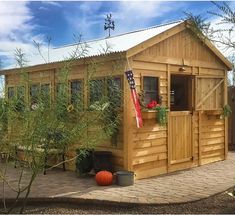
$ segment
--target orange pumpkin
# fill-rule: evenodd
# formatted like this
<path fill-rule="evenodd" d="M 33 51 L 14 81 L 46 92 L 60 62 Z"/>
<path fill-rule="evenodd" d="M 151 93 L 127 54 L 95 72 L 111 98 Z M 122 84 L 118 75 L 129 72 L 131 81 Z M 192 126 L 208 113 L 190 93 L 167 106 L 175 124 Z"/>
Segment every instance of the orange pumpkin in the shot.
<path fill-rule="evenodd" d="M 107 171 L 100 171 L 96 174 L 95 179 L 97 184 L 103 186 L 107 186 L 112 184 L 113 180 L 113 176 L 111 172 Z"/>

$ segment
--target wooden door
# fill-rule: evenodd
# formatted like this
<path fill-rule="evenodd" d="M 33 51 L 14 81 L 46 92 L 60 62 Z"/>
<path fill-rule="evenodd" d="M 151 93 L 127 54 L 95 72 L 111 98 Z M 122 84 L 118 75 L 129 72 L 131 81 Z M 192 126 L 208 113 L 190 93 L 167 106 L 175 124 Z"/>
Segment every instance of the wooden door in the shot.
<path fill-rule="evenodd" d="M 169 112 L 169 123 L 168 127 L 169 131 L 168 137 L 169 135 L 169 143 L 168 141 L 169 146 L 168 159 L 169 166 L 173 171 L 172 167 L 173 165 L 177 166 L 178 165 L 180 167 L 177 169 L 183 169 L 187 167 L 188 165 L 192 163 L 193 159 L 193 151 L 192 130 L 192 116 L 191 111 L 172 111 L 174 112 Z"/>
<path fill-rule="evenodd" d="M 198 110 L 220 110 L 223 108 L 224 102 L 224 78 L 222 77 L 211 77 L 207 76 L 207 77 L 202 76 L 198 76 L 197 78 L 196 76 L 196 81 L 195 104 L 195 109 Z"/>

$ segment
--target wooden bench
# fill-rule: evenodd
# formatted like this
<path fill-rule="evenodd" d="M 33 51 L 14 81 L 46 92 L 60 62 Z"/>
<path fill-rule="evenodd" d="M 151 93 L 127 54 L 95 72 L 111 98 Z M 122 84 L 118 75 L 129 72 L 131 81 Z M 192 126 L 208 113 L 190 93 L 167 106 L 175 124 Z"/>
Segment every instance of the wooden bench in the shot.
<path fill-rule="evenodd" d="M 66 171 L 65 162 L 65 146 L 64 149 L 50 148 L 48 147 L 48 143 L 47 145 L 39 147 L 38 147 L 34 149 L 36 153 L 43 153 L 45 155 L 44 160 L 43 171 L 43 173 L 45 176 L 47 171 L 46 171 L 48 164 L 47 166 L 48 159 L 50 155 L 57 155 L 61 156 L 62 163 L 63 169 L 63 171 Z M 28 152 L 32 151 L 32 149 L 31 147 L 19 146 L 15 145 L 14 148 L 15 146 L 15 168 L 17 167 L 17 163 L 20 162 L 21 164 L 22 160 L 18 159 L 19 151 L 24 151 L 22 152 L 28 151 Z M 31 161 L 27 161 L 25 162 L 29 162 Z"/>

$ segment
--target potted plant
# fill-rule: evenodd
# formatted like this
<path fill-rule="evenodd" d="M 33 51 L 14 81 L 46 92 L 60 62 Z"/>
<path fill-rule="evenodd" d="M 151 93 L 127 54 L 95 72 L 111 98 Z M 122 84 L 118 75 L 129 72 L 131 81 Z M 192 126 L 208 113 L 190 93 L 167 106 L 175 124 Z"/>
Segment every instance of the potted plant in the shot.
<path fill-rule="evenodd" d="M 92 170 L 93 166 L 93 149 L 85 148 L 79 148 L 77 149 L 76 150 L 77 155 L 76 162 L 76 171 L 78 172 L 79 176 L 83 176 L 86 175 Z"/>
<path fill-rule="evenodd" d="M 223 111 L 223 116 L 222 114 L 223 118 L 228 117 L 232 114 L 232 110 L 230 106 L 227 104 L 225 106 L 224 104 Z"/>

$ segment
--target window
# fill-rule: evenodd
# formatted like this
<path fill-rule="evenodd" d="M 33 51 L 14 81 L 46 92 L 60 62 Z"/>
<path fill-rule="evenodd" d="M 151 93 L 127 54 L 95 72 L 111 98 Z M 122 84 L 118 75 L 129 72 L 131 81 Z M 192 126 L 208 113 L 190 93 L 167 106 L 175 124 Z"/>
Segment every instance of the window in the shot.
<path fill-rule="evenodd" d="M 122 81 L 121 77 L 113 77 L 111 78 L 107 78 L 92 80 L 89 83 L 89 103 L 90 105 L 101 100 L 103 96 L 104 96 L 108 97 L 110 102 L 116 106 L 119 107 L 121 106 L 121 97 Z"/>
<path fill-rule="evenodd" d="M 47 96 L 49 96 L 50 92 L 50 85 L 48 84 L 42 84 L 41 87 L 41 94 Z"/>
<path fill-rule="evenodd" d="M 17 98 L 20 99 L 24 100 L 25 98 L 25 87 L 23 86 L 18 86 L 17 89 Z"/>
<path fill-rule="evenodd" d="M 23 111 L 25 107 L 25 87 L 23 86 L 18 86 L 17 89 L 17 98 L 16 107 L 15 107 L 17 111 Z"/>
<path fill-rule="evenodd" d="M 119 107 L 121 106 L 121 78 L 117 77 L 113 78 L 111 78 L 107 80 L 107 95 L 112 103 L 116 106 Z"/>
<path fill-rule="evenodd" d="M 90 104 L 93 104 L 95 102 L 100 101 L 103 95 L 103 91 L 104 87 L 103 88 L 104 82 L 102 79 L 98 79 L 96 80 L 91 80 L 89 84 L 90 88 L 89 86 L 90 92 L 89 90 L 90 94 Z"/>
<path fill-rule="evenodd" d="M 41 87 L 41 100 L 44 105 L 49 106 L 50 106 L 50 84 L 42 84 Z"/>
<path fill-rule="evenodd" d="M 8 87 L 8 99 L 11 99 L 15 96 L 15 92 L 14 87 Z"/>
<path fill-rule="evenodd" d="M 48 84 L 34 84 L 30 86 L 30 98 L 31 108 L 36 108 L 39 103 L 43 104 L 46 107 L 50 106 L 50 84 L 46 83 Z"/>
<path fill-rule="evenodd" d="M 158 101 L 156 102 L 160 102 L 159 99 L 159 78 L 157 77 L 143 77 L 143 82 L 144 98 L 144 103 L 147 104 L 153 100 Z"/>
<path fill-rule="evenodd" d="M 62 93 L 63 89 L 62 91 L 62 83 L 57 83 L 56 86 L 56 92 L 57 96 Z"/>
<path fill-rule="evenodd" d="M 66 91 L 66 87 L 64 83 L 57 83 L 56 86 L 56 94 L 57 98 L 59 98 L 64 95 L 65 95 Z"/>
<path fill-rule="evenodd" d="M 35 85 L 31 85 L 30 88 L 30 93 L 31 101 L 31 105 L 37 103 L 38 103 L 39 95 L 40 85 L 38 84 L 33 84 Z"/>
<path fill-rule="evenodd" d="M 76 105 L 80 104 L 79 103 L 81 104 L 83 92 L 82 94 L 82 81 L 80 80 L 74 80 L 76 81 L 71 81 L 71 86 L 70 84 L 71 90 L 71 101 L 70 99 L 71 104 Z"/>
<path fill-rule="evenodd" d="M 8 99 L 15 99 L 13 100 L 14 102 L 14 109 L 15 111 L 19 111 L 19 112 L 24 110 L 25 106 L 25 87 L 23 86 L 18 86 L 14 87 L 8 87 Z"/>
<path fill-rule="evenodd" d="M 57 104 L 59 104 L 63 106 L 64 105 L 68 103 L 68 87 L 67 83 L 57 83 L 56 88 L 56 100 Z"/>

